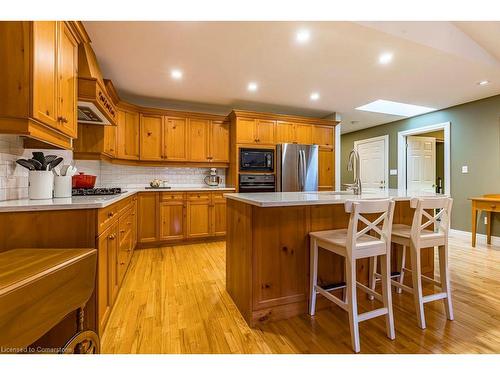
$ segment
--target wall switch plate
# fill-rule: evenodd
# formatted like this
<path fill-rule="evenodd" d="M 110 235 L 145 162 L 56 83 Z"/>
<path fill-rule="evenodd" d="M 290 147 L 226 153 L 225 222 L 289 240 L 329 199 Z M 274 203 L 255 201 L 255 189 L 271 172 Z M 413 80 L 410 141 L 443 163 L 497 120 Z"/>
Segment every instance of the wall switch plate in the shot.
<path fill-rule="evenodd" d="M 464 174 L 468 173 L 468 166 L 464 165 L 466 166 L 462 166 L 462 173 Z"/>
<path fill-rule="evenodd" d="M 488 218 L 486 215 L 484 218 L 484 224 L 487 225 L 488 223 Z"/>
<path fill-rule="evenodd" d="M 390 175 L 397 175 L 398 173 L 397 169 L 390 169 Z"/>

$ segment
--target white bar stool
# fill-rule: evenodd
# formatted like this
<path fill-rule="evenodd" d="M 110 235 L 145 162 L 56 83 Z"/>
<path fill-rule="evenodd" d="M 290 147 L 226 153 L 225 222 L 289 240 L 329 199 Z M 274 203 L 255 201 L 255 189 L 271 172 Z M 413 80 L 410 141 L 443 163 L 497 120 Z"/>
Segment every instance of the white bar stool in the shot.
<path fill-rule="evenodd" d="M 382 200 L 369 200 L 347 201 L 345 205 L 345 211 L 350 214 L 348 229 L 330 230 L 314 232 L 309 233 L 310 237 L 310 303 L 309 308 L 311 317 L 315 314 L 317 292 L 348 312 L 351 336 L 352 347 L 355 352 L 360 352 L 359 330 L 358 326 L 360 322 L 386 314 L 386 325 L 387 335 L 392 341 L 395 337 L 390 280 L 390 265 L 391 231 L 394 208 L 394 202 L 388 199 Z M 318 247 L 345 257 L 346 277 L 346 289 L 345 300 L 339 299 L 317 284 L 318 258 Z M 356 281 L 356 259 L 382 256 L 381 267 L 382 295 Z M 358 314 L 356 288 L 359 287 L 367 293 L 374 296 L 377 300 L 382 301 L 384 307 L 360 314 Z M 365 218 L 365 214 L 380 214 L 373 222 Z M 367 225 L 358 232 L 358 225 Z M 366 234 L 371 231 L 374 235 Z"/>
<path fill-rule="evenodd" d="M 401 289 L 413 294 L 416 309 L 418 325 L 422 330 L 426 328 L 424 309 L 424 303 L 443 299 L 447 318 L 453 320 L 453 313 L 448 262 L 448 239 L 450 218 L 453 199 L 448 197 L 416 198 L 411 200 L 410 207 L 415 209 L 412 226 L 401 224 L 394 224 L 392 228 L 392 242 L 403 246 L 400 273 L 391 280 L 391 284 L 398 288 L 396 292 L 400 293 Z M 440 281 L 421 274 L 421 248 L 438 247 L 439 255 Z M 422 280 L 427 281 L 441 288 L 441 292 L 424 296 L 422 290 Z M 376 259 L 370 265 L 370 272 L 371 278 L 370 287 L 375 290 L 375 283 L 381 275 L 376 272 L 377 268 Z M 403 284 L 405 272 L 410 272 L 412 276 L 412 288 Z M 411 261 L 411 269 L 406 268 L 406 248 L 410 247 Z M 431 215 L 425 210 L 436 210 L 437 214 Z M 434 226 L 434 230 L 425 229 L 432 225 Z"/>

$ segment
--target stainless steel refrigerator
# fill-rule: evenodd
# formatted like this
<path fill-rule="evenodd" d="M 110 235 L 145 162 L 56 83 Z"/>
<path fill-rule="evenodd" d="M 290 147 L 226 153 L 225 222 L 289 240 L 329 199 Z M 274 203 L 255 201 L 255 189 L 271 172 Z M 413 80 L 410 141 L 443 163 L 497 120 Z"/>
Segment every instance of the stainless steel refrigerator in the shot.
<path fill-rule="evenodd" d="M 277 191 L 287 192 L 302 191 L 318 191 L 318 145 L 280 144 L 277 147 L 276 161 L 277 171 Z"/>

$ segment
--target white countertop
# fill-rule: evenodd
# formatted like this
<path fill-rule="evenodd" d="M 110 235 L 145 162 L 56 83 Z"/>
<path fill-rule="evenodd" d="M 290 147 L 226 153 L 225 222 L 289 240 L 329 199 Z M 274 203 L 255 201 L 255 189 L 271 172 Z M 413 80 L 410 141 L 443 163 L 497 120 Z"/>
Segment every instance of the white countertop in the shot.
<path fill-rule="evenodd" d="M 410 192 L 405 190 L 391 189 L 386 190 L 368 190 L 363 192 L 362 195 L 346 194 L 348 192 L 342 192 L 336 195 L 334 191 L 308 192 L 292 192 L 258 193 L 233 193 L 223 194 L 226 198 L 235 200 L 261 207 L 276 207 L 293 206 L 312 205 L 343 204 L 347 200 L 368 199 L 392 198 L 396 200 L 409 200 L 416 197 L 433 197 L 440 196 L 440 194 L 429 192 Z"/>
<path fill-rule="evenodd" d="M 51 210 L 97 209 L 103 208 L 115 203 L 136 193 L 141 192 L 169 192 L 208 191 L 234 191 L 234 188 L 218 187 L 173 187 L 170 189 L 148 189 L 144 188 L 136 189 L 127 189 L 122 193 L 117 195 L 95 196 L 77 196 L 69 198 L 57 198 L 46 200 L 33 200 L 27 199 L 0 201 L 0 212 L 46 211 Z"/>

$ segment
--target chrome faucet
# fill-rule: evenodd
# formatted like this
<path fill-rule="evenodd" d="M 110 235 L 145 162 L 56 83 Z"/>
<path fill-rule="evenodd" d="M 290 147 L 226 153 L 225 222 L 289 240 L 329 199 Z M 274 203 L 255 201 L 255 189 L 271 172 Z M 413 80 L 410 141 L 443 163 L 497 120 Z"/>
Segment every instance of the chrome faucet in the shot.
<path fill-rule="evenodd" d="M 350 153 L 348 158 L 348 162 L 347 171 L 354 171 L 354 183 L 350 184 L 343 184 L 348 189 L 352 189 L 353 193 L 357 195 L 361 195 L 362 191 L 362 186 L 360 176 L 360 160 L 359 153 L 354 148 Z"/>

